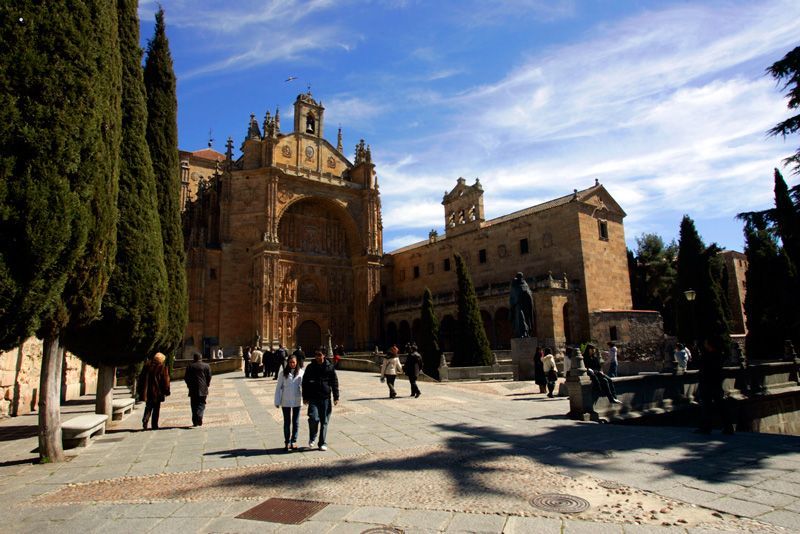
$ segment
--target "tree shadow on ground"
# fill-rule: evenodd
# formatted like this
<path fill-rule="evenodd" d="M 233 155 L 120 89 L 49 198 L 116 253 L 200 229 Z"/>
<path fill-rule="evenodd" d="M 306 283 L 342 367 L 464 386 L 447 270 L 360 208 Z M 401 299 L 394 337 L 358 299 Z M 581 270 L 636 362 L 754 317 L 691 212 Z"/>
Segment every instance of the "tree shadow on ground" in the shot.
<path fill-rule="evenodd" d="M 25 439 L 38 436 L 38 425 L 15 425 L 13 426 L 3 426 L 0 433 L 0 442 L 12 441 L 20 439 Z"/>
<path fill-rule="evenodd" d="M 377 458 L 372 455 L 329 459 L 326 463 L 271 465 L 244 474 L 235 471 L 215 481 L 213 487 L 237 488 L 243 494 L 257 493 L 257 488 L 269 487 L 277 492 L 294 490 L 305 481 L 324 479 L 333 482 L 359 477 L 379 477 L 387 471 L 414 473 L 429 471 L 442 472 L 451 480 L 459 494 L 477 495 L 481 494 L 510 495 L 512 491 L 486 484 L 487 475 L 499 470 L 496 462 L 522 457 L 575 475 L 586 473 L 646 489 L 656 481 L 663 481 L 673 475 L 715 483 L 730 482 L 765 467 L 767 460 L 783 454 L 796 453 L 800 438 L 787 436 L 744 434 L 721 438 L 693 435 L 689 429 L 650 427 L 629 427 L 583 423 L 568 425 L 560 423 L 535 434 L 524 434 L 467 424 L 438 424 L 437 429 L 448 434 L 442 447 L 434 446 L 420 454 L 394 454 Z M 228 458 L 280 453 L 282 449 L 255 450 L 233 449 L 211 453 Z M 184 491 L 188 498 L 194 489 Z"/>

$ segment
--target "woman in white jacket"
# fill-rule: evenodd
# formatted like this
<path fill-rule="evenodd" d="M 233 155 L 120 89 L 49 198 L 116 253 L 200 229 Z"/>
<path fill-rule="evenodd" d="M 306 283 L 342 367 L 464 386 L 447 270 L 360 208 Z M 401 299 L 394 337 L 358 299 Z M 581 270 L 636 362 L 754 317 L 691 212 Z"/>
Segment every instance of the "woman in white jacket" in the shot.
<path fill-rule="evenodd" d="M 284 422 L 285 450 L 296 449 L 296 445 L 298 434 L 300 409 L 302 404 L 302 388 L 303 368 L 295 356 L 289 356 L 286 367 L 281 369 L 275 393 L 274 405 L 282 409 Z"/>
<path fill-rule="evenodd" d="M 397 374 L 402 371 L 402 366 L 398 357 L 399 350 L 395 344 L 391 346 L 381 368 L 381 383 L 385 380 L 389 388 L 390 399 L 394 399 L 397 395 L 394 386 Z"/>

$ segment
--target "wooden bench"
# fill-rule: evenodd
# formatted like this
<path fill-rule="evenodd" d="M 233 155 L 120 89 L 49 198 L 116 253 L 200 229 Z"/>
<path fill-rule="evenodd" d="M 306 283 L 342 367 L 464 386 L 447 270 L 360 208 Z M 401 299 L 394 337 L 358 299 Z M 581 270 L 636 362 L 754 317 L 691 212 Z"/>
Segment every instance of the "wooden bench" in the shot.
<path fill-rule="evenodd" d="M 105 433 L 105 427 L 108 416 L 104 414 L 85 414 L 63 422 L 61 426 L 62 434 L 62 440 L 65 448 L 75 447 L 79 446 L 83 447 L 87 446 L 91 438 Z"/>
<path fill-rule="evenodd" d="M 135 402 L 135 398 L 121 398 L 112 400 L 112 420 L 121 420 L 133 412 Z"/>

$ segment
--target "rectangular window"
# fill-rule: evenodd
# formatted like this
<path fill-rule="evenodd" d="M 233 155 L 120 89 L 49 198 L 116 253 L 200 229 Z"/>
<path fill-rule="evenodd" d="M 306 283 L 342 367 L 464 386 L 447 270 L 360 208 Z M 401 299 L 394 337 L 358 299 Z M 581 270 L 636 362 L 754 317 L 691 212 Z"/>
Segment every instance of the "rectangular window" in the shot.
<path fill-rule="evenodd" d="M 611 326 L 610 329 L 610 338 L 613 342 L 614 341 L 618 340 L 618 334 L 617 327 L 615 326 Z"/>
<path fill-rule="evenodd" d="M 217 278 L 217 276 L 216 269 L 212 268 L 209 271 L 209 278 L 212 280 L 216 280 Z"/>
<path fill-rule="evenodd" d="M 482 263 L 486 263 L 487 259 L 486 253 L 486 249 L 480 249 L 479 252 L 479 263 L 484 264 Z"/>
<path fill-rule="evenodd" d="M 608 226 L 607 221 L 603 220 L 598 220 L 599 232 L 599 238 L 602 240 L 608 241 L 609 237 L 608 236 Z"/>
<path fill-rule="evenodd" d="M 451 269 L 451 265 L 450 258 L 445 258 L 443 264 L 443 270 L 446 271 L 450 271 Z"/>
<path fill-rule="evenodd" d="M 386 285 L 381 285 L 381 296 L 384 298 L 388 297 L 387 296 L 387 289 Z"/>
<path fill-rule="evenodd" d="M 520 254 L 523 255 L 528 253 L 529 252 L 528 243 L 528 238 L 524 238 L 520 240 L 519 244 Z"/>
<path fill-rule="evenodd" d="M 414 266 L 413 269 L 413 275 L 415 279 L 420 277 L 420 271 L 419 266 Z"/>
<path fill-rule="evenodd" d="M 433 274 L 434 272 L 434 265 L 431 261 L 427 266 L 427 273 L 429 274 Z"/>
<path fill-rule="evenodd" d="M 405 274 L 405 270 L 403 269 L 402 268 L 399 272 L 399 277 L 400 281 L 405 281 L 406 276 Z"/>

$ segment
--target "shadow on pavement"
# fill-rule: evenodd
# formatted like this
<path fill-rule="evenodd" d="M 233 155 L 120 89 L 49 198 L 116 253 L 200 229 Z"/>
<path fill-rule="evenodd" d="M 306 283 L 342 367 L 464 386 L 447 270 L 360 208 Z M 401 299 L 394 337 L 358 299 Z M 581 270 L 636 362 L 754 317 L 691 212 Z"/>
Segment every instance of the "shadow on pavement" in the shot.
<path fill-rule="evenodd" d="M 222 451 L 213 451 L 204 453 L 205 456 L 219 456 L 223 458 L 250 457 L 263 456 L 275 454 L 286 454 L 286 451 L 282 448 L 260 449 L 243 449 L 234 449 Z"/>
<path fill-rule="evenodd" d="M 0 442 L 11 441 L 30 438 L 38 436 L 38 425 L 20 425 L 16 426 L 6 426 L 2 427 L 2 432 L 0 432 Z"/>

